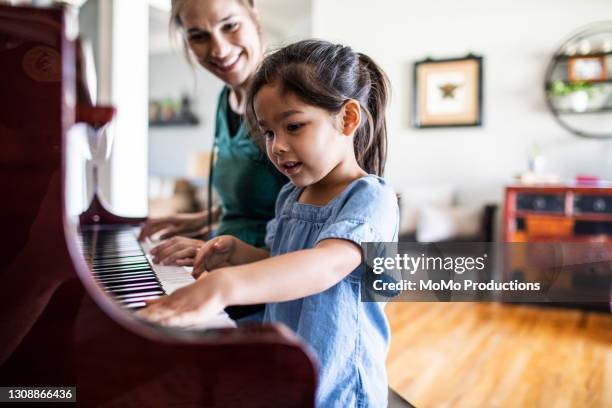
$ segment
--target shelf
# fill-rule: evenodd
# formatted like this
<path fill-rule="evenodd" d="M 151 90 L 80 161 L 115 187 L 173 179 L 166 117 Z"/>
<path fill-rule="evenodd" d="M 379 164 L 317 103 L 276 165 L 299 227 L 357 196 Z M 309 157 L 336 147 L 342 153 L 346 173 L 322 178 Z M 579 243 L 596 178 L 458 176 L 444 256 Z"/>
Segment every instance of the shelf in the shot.
<path fill-rule="evenodd" d="M 522 218 L 526 217 L 535 216 L 543 218 L 549 218 L 553 219 L 562 218 L 567 218 L 566 214 L 562 212 L 551 212 L 539 211 L 521 210 L 517 210 L 513 212 L 509 212 L 510 216 Z"/>
<path fill-rule="evenodd" d="M 604 214 L 596 214 L 592 213 L 588 214 L 575 214 L 569 215 L 562 213 L 552 213 L 533 211 L 526 211 L 520 210 L 513 213 L 511 212 L 508 214 L 512 217 L 519 218 L 534 217 L 543 218 L 548 218 L 552 220 L 564 219 L 568 219 L 576 221 L 591 221 L 612 222 L 612 214 L 608 213 Z"/>
<path fill-rule="evenodd" d="M 193 120 L 177 119 L 179 120 L 159 121 L 149 122 L 149 127 L 195 127 L 199 125 L 199 120 Z"/>
<path fill-rule="evenodd" d="M 563 80 L 559 79 L 552 82 L 558 82 L 559 81 L 565 84 L 569 85 L 574 84 L 578 82 L 585 82 L 592 85 L 599 85 L 612 84 L 612 78 L 608 78 L 610 79 L 600 80 L 591 80 L 577 81 Z M 552 84 L 553 83 L 549 81 L 545 83 L 545 90 L 550 91 Z"/>
<path fill-rule="evenodd" d="M 612 236 L 604 234 L 594 234 L 590 235 L 581 235 L 559 236 L 540 236 L 528 235 L 517 237 L 520 240 L 511 240 L 507 242 L 515 243 L 539 243 L 552 242 L 575 243 L 612 243 Z"/>
<path fill-rule="evenodd" d="M 612 51 L 608 52 L 602 52 L 585 54 L 575 55 L 567 55 L 563 54 L 555 55 L 553 58 L 556 60 L 566 60 L 574 58 L 584 58 L 599 57 L 612 55 Z"/>
<path fill-rule="evenodd" d="M 612 107 L 603 107 L 605 108 L 601 108 L 592 110 L 581 111 L 583 112 L 568 110 L 562 110 L 556 109 L 556 114 L 571 115 L 592 114 L 603 114 L 607 113 L 612 112 Z"/>
<path fill-rule="evenodd" d="M 572 181 L 561 183 L 560 182 L 549 184 L 513 184 L 506 187 L 506 189 L 514 193 L 527 193 L 544 194 L 567 193 L 569 191 L 580 194 L 589 194 L 612 195 L 612 181 L 601 180 L 593 183 L 579 183 Z"/>

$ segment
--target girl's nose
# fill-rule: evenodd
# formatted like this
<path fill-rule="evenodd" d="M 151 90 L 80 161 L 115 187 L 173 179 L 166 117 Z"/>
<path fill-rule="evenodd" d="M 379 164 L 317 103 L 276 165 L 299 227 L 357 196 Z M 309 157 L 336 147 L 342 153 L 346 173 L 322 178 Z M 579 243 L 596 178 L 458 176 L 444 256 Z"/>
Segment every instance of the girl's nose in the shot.
<path fill-rule="evenodd" d="M 276 155 L 280 155 L 289 151 L 289 148 L 285 140 L 282 136 L 277 136 L 273 138 L 272 147 L 272 152 Z"/>

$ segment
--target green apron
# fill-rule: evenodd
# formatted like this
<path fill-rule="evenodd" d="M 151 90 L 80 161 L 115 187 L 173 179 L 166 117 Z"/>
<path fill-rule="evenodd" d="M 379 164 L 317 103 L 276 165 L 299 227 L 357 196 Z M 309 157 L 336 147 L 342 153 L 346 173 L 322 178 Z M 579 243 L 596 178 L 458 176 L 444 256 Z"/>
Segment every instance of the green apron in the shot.
<path fill-rule="evenodd" d="M 245 242 L 258 247 L 265 247 L 264 242 L 267 222 L 274 217 L 276 198 L 282 186 L 288 182 L 287 178 L 276 170 L 265 154 L 251 140 L 243 122 L 236 134 L 231 137 L 227 120 L 229 88 L 225 86 L 219 97 L 216 119 L 215 142 L 217 148 L 213 174 L 213 187 L 219 196 L 221 203 L 221 213 L 220 224 L 216 234 L 221 235 L 227 234 L 235 236 Z"/>

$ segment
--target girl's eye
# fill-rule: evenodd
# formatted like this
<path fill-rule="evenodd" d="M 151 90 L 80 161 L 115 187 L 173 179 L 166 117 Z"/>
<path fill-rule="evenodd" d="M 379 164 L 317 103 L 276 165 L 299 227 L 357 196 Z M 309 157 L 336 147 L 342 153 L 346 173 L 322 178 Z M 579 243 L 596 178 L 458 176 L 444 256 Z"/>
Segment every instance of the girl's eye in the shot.
<path fill-rule="evenodd" d="M 294 132 L 298 130 L 303 127 L 303 124 L 299 123 L 295 124 L 291 124 L 287 125 L 287 131 L 292 132 Z"/>
<path fill-rule="evenodd" d="M 274 133 L 271 131 L 264 131 L 263 134 L 264 138 L 268 140 L 273 138 L 274 137 Z"/>

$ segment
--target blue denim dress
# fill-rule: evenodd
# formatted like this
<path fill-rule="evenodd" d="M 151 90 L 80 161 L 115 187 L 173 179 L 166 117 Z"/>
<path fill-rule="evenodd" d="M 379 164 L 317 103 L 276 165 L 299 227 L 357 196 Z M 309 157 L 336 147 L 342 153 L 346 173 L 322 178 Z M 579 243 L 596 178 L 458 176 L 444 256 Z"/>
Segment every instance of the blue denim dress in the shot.
<path fill-rule="evenodd" d="M 387 407 L 387 382 L 385 364 L 389 341 L 389 327 L 384 312 L 385 303 L 366 303 L 360 301 L 361 281 L 364 269 L 362 264 L 337 284 L 321 293 L 292 301 L 267 304 L 263 321 L 283 323 L 294 331 L 313 348 L 319 362 L 319 382 L 316 397 L 316 407 Z M 333 238 L 351 241 L 359 245 L 363 242 L 389 242 L 397 240 L 399 211 L 396 197 L 391 187 L 380 177 L 368 175 L 353 182 L 341 193 L 326 205 L 321 207 L 297 202 L 302 189 L 290 183 L 282 188 L 277 200 L 275 218 L 268 223 L 266 241 L 272 256 L 314 247 L 322 240 Z"/>

